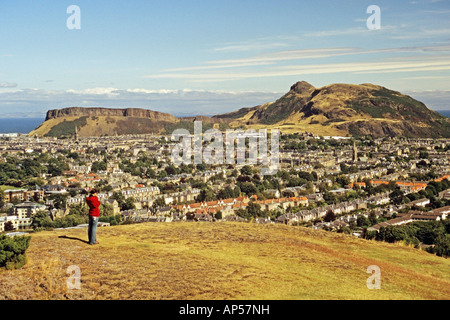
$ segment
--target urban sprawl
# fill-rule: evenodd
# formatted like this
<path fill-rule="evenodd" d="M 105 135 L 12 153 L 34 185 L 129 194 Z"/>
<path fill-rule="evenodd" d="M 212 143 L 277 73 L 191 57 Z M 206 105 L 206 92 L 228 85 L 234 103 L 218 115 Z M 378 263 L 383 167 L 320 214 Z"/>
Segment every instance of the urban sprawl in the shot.
<path fill-rule="evenodd" d="M 237 221 L 259 223 L 280 223 L 346 233 L 358 237 L 377 232 L 388 226 L 408 224 L 415 221 L 444 221 L 450 212 L 449 139 L 374 138 L 370 137 L 320 137 L 306 132 L 297 134 L 280 134 L 278 171 L 272 175 L 260 175 L 260 166 L 256 164 L 174 164 L 171 160 L 171 150 L 177 144 L 169 136 L 141 135 L 91 137 L 76 137 L 64 139 L 30 137 L 18 134 L 5 134 L 0 136 L 0 232 L 15 234 L 51 228 L 84 227 L 87 222 L 86 194 L 93 188 L 98 189 L 101 202 L 101 225 L 106 226 L 119 223 L 202 221 L 212 222 Z"/>

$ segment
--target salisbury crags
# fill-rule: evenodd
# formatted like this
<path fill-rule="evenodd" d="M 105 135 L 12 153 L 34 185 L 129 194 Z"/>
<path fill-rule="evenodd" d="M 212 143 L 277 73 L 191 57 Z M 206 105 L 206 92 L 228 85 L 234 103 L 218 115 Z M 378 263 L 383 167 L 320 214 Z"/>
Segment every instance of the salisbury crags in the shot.
<path fill-rule="evenodd" d="M 48 120 L 65 117 L 75 117 L 92 116 L 97 117 L 101 116 L 106 117 L 125 117 L 146 118 L 155 120 L 159 121 L 176 122 L 177 118 L 169 114 L 145 109 L 132 108 L 120 109 L 107 108 L 93 107 L 88 108 L 78 107 L 72 107 L 68 108 L 49 110 L 46 116 L 46 122 Z"/>
<path fill-rule="evenodd" d="M 209 117 L 203 116 L 183 118 L 178 118 L 170 114 L 145 109 L 133 108 L 119 109 L 94 107 L 96 108 L 71 107 L 69 108 L 51 110 L 47 111 L 46 120 L 37 128 L 28 134 L 31 136 L 73 137 L 76 131 L 79 137 L 94 136 L 134 134 L 154 134 L 169 133 L 178 128 L 186 128 L 193 127 L 193 121 L 198 120 L 209 123 L 210 127 L 215 123 L 224 123 L 229 121 L 226 119 L 220 119 L 214 120 Z"/>

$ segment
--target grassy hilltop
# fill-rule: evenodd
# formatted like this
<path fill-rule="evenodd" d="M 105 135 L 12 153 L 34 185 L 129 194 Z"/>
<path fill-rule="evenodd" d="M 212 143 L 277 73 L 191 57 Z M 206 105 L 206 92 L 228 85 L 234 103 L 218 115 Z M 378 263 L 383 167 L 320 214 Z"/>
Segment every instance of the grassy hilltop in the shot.
<path fill-rule="evenodd" d="M 450 295 L 450 261 L 404 245 L 383 243 L 358 239 L 346 235 L 282 225 L 262 225 L 243 223 L 146 223 L 102 228 L 98 230 L 99 245 L 90 246 L 83 242 L 87 239 L 87 229 L 75 229 L 40 232 L 32 235 L 31 244 L 27 252 L 28 262 L 22 269 L 9 271 L 0 270 L 0 299 L 196 299 L 257 299 L 423 299 L 448 299 Z M 381 290 L 368 290 L 366 283 L 368 278 L 367 267 L 376 264 L 381 270 Z M 66 283 L 69 276 L 66 269 L 73 264 L 81 269 L 81 290 L 68 290 Z"/>

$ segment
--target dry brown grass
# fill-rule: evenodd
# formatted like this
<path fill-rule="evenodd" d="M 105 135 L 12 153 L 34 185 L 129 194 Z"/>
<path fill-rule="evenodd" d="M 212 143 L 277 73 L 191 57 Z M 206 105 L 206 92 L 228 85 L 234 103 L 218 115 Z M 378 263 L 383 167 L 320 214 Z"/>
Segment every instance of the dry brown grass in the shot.
<path fill-rule="evenodd" d="M 87 238 L 87 229 L 60 230 L 33 234 L 30 247 L 27 252 L 28 262 L 22 269 L 12 271 L 0 270 L 0 299 L 149 299 L 153 300 L 188 299 L 368 299 L 448 299 L 450 295 L 450 264 L 448 260 L 409 247 L 356 239 L 348 236 L 298 227 L 279 225 L 259 225 L 243 223 L 148 223 L 101 228 L 98 232 L 99 245 L 90 246 L 84 242 Z M 378 265 L 381 269 L 381 290 L 369 290 L 365 284 L 369 275 L 366 271 L 369 265 Z M 66 283 L 69 276 L 66 271 L 70 265 L 77 265 L 81 271 L 81 290 L 68 290 Z"/>

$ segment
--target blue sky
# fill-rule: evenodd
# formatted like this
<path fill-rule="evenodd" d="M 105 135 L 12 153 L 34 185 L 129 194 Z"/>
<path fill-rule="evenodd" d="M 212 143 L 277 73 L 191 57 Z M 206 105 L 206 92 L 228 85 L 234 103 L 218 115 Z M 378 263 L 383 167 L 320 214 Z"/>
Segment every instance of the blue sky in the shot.
<path fill-rule="evenodd" d="M 166 1 L 132 0 L 126 1 L 42 0 L 38 1 L 2 0 L 0 4 L 0 117 L 40 117 L 49 109 L 73 106 L 141 107 L 179 115 L 216 114 L 273 101 L 288 91 L 293 83 L 304 80 L 317 87 L 333 83 L 374 83 L 409 94 L 436 110 L 450 109 L 450 0 L 372 1 L 308 1 L 266 0 L 214 1 L 188 0 Z M 381 28 L 369 31 L 365 21 L 372 15 L 366 11 L 371 4 L 381 8 Z M 65 21 L 72 15 L 66 11 L 71 4 L 80 7 L 80 30 L 69 30 Z"/>

